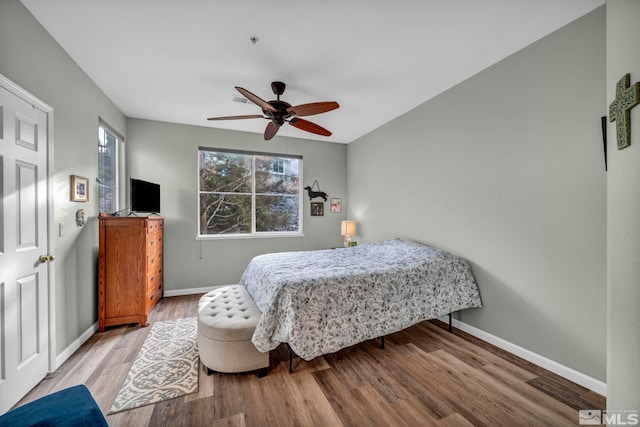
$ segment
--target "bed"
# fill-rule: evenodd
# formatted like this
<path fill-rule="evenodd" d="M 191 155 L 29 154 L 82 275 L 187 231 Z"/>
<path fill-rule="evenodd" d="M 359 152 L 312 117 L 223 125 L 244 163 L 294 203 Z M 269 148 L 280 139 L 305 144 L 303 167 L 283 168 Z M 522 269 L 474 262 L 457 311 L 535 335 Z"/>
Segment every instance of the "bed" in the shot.
<path fill-rule="evenodd" d="M 392 239 L 346 248 L 264 254 L 252 259 L 243 274 L 240 284 L 245 286 L 262 314 L 252 338 L 253 343 L 260 352 L 267 352 L 284 343 L 301 358 L 309 360 L 321 355 L 331 353 L 366 340 L 381 337 L 399 331 L 424 320 L 437 318 L 462 309 L 481 307 L 480 294 L 467 262 L 462 258 L 446 251 L 403 239 Z"/>

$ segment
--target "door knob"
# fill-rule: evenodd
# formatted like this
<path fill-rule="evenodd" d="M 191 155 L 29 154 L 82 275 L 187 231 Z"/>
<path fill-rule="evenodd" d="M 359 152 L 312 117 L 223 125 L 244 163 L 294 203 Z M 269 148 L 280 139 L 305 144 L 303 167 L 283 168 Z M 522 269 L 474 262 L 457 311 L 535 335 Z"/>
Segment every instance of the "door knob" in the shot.
<path fill-rule="evenodd" d="M 54 261 L 54 256 L 50 255 L 42 255 L 39 257 L 39 261 L 42 263 Z"/>

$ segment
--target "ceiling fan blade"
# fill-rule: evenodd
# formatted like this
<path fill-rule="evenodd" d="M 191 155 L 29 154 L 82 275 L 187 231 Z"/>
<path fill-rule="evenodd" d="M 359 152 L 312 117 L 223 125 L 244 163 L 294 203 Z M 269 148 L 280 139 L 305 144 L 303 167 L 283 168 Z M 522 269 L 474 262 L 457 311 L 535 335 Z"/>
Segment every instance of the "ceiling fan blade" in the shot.
<path fill-rule="evenodd" d="M 235 88 L 244 96 L 252 102 L 260 107 L 264 110 L 273 111 L 271 112 L 276 112 L 277 110 L 267 102 L 256 95 L 245 89 L 241 87 L 237 86 Z"/>
<path fill-rule="evenodd" d="M 289 113 L 293 113 L 297 116 L 307 116 L 312 115 L 319 114 L 333 110 L 339 108 L 339 103 L 331 101 L 333 102 L 320 102 L 304 104 L 289 107 L 286 111 Z"/>
<path fill-rule="evenodd" d="M 279 130 L 279 126 L 276 126 L 273 122 L 269 122 L 266 127 L 264 134 L 264 138 L 265 140 L 269 140 L 273 138 Z"/>
<path fill-rule="evenodd" d="M 306 120 L 298 118 L 293 118 L 288 122 L 293 126 L 302 130 L 312 133 L 324 136 L 331 136 L 332 134 L 330 131 L 316 124 Z"/>
<path fill-rule="evenodd" d="M 264 118 L 264 116 L 262 115 L 238 115 L 240 116 L 236 116 L 216 117 L 212 117 L 206 119 L 208 120 L 228 120 L 245 119 L 260 118 Z"/>

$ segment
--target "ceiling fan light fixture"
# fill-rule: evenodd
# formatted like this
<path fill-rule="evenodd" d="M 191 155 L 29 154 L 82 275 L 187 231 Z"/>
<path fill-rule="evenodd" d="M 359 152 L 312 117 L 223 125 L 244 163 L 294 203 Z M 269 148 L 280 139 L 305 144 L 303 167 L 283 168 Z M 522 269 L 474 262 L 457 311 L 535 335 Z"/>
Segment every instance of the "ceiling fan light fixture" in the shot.
<path fill-rule="evenodd" d="M 233 95 L 232 97 L 232 101 L 234 102 L 247 104 L 251 102 L 246 98 L 241 96 Z"/>

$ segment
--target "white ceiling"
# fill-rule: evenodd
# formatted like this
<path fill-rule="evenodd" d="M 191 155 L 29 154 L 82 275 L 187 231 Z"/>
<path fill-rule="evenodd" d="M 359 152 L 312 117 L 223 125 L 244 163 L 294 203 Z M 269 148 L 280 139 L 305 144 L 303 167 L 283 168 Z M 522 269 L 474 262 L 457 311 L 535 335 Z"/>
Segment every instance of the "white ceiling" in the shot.
<path fill-rule="evenodd" d="M 127 117 L 223 128 L 262 134 L 267 123 L 264 119 L 209 122 L 206 117 L 262 113 L 256 105 L 233 102 L 233 97 L 240 95 L 233 86 L 241 86 L 266 100 L 275 99 L 269 84 L 276 79 L 288 85 L 282 99 L 293 105 L 319 101 L 338 101 L 341 107 L 337 110 L 305 118 L 333 131 L 332 137 L 322 137 L 285 125 L 277 135 L 348 143 L 384 124 L 513 53 L 603 4 L 605 0 L 338 0 L 294 1 L 270 0 L 21 0 L 25 6 Z M 254 36 L 260 39 L 255 45 L 249 40 Z"/>

